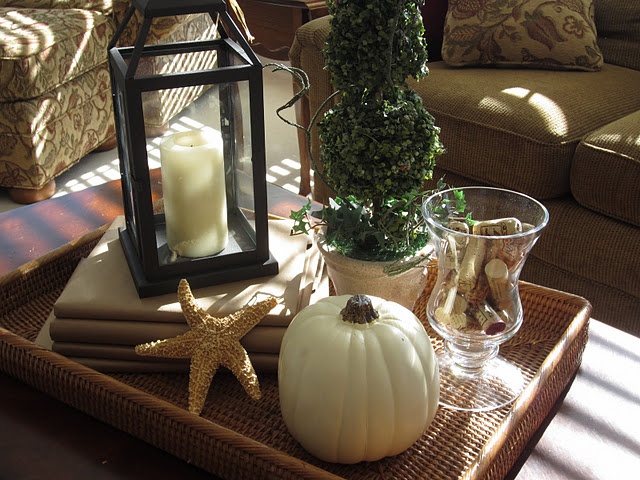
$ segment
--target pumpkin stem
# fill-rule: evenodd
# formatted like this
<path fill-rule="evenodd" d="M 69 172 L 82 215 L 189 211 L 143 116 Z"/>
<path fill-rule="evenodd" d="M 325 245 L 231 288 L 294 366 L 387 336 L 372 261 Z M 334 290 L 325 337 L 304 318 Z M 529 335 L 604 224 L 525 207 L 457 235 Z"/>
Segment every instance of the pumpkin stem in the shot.
<path fill-rule="evenodd" d="M 368 296 L 361 294 L 356 294 L 349 299 L 344 308 L 340 311 L 343 321 L 360 324 L 365 324 L 370 323 L 379 317 L 378 313 L 373 307 L 371 300 Z"/>

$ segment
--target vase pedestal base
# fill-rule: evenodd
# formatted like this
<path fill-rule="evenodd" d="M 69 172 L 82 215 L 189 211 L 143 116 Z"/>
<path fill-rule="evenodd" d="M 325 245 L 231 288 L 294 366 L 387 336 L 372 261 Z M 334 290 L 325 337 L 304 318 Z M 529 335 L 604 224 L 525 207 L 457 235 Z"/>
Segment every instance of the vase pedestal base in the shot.
<path fill-rule="evenodd" d="M 502 357 L 496 356 L 488 360 L 476 370 L 461 367 L 446 348 L 436 352 L 441 377 L 440 405 L 444 407 L 459 410 L 480 412 L 493 410 L 507 405 L 514 401 L 524 389 L 525 379 L 520 369 Z"/>

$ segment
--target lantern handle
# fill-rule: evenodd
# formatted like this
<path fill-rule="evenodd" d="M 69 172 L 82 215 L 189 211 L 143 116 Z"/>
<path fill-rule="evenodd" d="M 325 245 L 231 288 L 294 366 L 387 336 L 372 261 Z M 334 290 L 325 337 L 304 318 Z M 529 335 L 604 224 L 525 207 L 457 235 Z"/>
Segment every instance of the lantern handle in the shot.
<path fill-rule="evenodd" d="M 136 40 L 130 62 L 126 74 L 126 78 L 131 78 L 134 76 L 138 66 L 138 64 L 142 55 L 148 34 L 150 29 L 153 18 L 151 17 L 145 17 L 141 26 L 138 36 Z"/>
<path fill-rule="evenodd" d="M 115 33 L 109 43 L 107 49 L 109 51 L 116 46 L 117 41 L 118 41 L 131 18 L 135 12 L 135 7 L 131 6 L 128 10 L 120 23 L 117 28 Z"/>
<path fill-rule="evenodd" d="M 141 57 L 153 18 L 151 17 L 144 17 L 134 47 L 130 62 L 126 74 L 126 78 L 131 78 L 134 76 Z M 122 21 L 119 25 L 114 35 L 108 45 L 108 51 L 115 47 L 117 42 L 122 34 L 128 23 L 134 14 L 136 10 L 135 6 L 131 6 L 126 13 Z"/>

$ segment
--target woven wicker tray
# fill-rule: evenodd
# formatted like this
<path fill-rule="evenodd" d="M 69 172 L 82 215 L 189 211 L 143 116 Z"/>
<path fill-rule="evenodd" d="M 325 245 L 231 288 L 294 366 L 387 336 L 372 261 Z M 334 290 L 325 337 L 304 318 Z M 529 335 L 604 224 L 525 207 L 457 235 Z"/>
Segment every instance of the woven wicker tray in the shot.
<path fill-rule="evenodd" d="M 517 335 L 501 348 L 501 353 L 519 366 L 530 381 L 522 395 L 511 406 L 487 413 L 467 413 L 440 408 L 429 430 L 404 454 L 376 462 L 348 466 L 323 463 L 306 453 L 289 434 L 280 416 L 276 375 L 260 375 L 263 398 L 257 402 L 250 400 L 232 376 L 220 373 L 214 379 L 207 403 L 200 417 L 186 411 L 188 379 L 185 374 L 101 374 L 32 343 L 81 257 L 88 254 L 104 232 L 103 228 L 28 264 L 0 279 L 0 370 L 92 416 L 210 472 L 225 478 L 325 478 L 334 476 L 358 479 L 390 478 L 403 479 L 432 478 L 503 478 L 518 458 L 527 442 L 542 422 L 578 368 L 587 339 L 591 305 L 583 298 L 525 283 L 521 284 L 521 295 L 525 313 L 523 326 Z M 414 309 L 423 320 L 427 297 L 426 291 Z M 436 348 L 441 348 L 441 342 L 426 324 Z"/>

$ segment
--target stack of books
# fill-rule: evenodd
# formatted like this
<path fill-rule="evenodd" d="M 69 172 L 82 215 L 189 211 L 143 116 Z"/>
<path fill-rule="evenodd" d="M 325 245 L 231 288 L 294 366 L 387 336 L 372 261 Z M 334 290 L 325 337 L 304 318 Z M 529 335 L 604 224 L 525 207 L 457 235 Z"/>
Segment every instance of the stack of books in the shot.
<path fill-rule="evenodd" d="M 91 368 L 105 372 L 177 372 L 189 370 L 189 360 L 156 358 L 137 355 L 134 350 L 135 345 L 176 336 L 188 330 L 176 293 L 140 299 L 137 293 L 116 230 L 124 224 L 124 218 L 118 217 L 88 257 L 81 261 L 57 301 L 36 342 Z M 278 305 L 241 340 L 257 372 L 276 372 L 281 340 L 288 325 L 299 311 L 317 299 L 330 295 L 321 257 L 311 238 L 303 235 L 290 236 L 291 221 L 283 219 L 269 219 L 270 250 L 279 263 L 279 273 L 275 275 L 197 289 L 192 291 L 198 304 L 212 316 L 223 317 L 271 296 L 277 297 Z"/>

